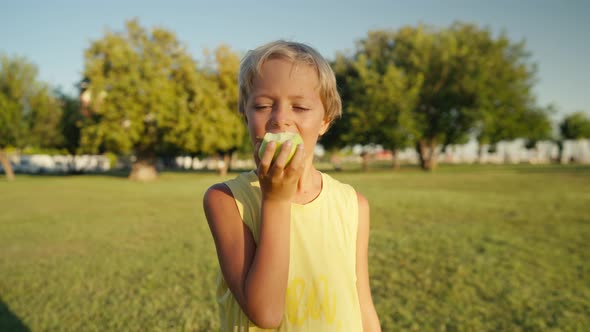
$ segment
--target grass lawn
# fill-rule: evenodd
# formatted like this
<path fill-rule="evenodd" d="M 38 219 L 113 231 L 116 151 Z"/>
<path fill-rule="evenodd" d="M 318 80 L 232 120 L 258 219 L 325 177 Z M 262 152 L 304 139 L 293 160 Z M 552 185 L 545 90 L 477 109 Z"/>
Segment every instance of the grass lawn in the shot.
<path fill-rule="evenodd" d="M 540 166 L 445 166 L 431 175 L 415 170 L 331 173 L 335 178 L 353 185 L 370 200 L 371 206 L 370 270 L 374 300 L 384 331 L 590 331 L 590 167 Z M 117 176 L 18 176 L 15 182 L 0 181 L 0 331 L 215 331 L 218 326 L 214 284 L 218 268 L 213 242 L 201 207 L 202 195 L 208 186 L 225 178 L 206 173 L 164 173 L 158 182 L 146 184 L 131 182 Z"/>

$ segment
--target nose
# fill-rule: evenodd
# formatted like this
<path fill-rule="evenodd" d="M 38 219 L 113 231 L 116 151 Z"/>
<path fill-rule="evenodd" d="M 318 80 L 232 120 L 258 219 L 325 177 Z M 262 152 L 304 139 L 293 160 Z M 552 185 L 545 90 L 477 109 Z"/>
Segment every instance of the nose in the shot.
<path fill-rule="evenodd" d="M 282 103 L 278 103 L 273 106 L 271 114 L 270 125 L 271 129 L 278 129 L 280 130 L 290 126 L 292 122 L 291 117 L 291 111 L 288 105 Z"/>

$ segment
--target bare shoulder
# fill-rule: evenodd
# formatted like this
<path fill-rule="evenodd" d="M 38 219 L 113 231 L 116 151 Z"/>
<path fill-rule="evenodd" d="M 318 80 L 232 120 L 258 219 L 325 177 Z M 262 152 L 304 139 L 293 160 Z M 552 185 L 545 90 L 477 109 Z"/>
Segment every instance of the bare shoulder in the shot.
<path fill-rule="evenodd" d="M 226 184 L 222 183 L 217 183 L 208 188 L 208 189 L 205 193 L 203 200 L 203 206 L 206 211 L 211 209 L 215 209 L 219 207 L 223 207 L 230 204 L 233 204 L 233 195 L 230 189 Z"/>
<path fill-rule="evenodd" d="M 369 223 L 369 213 L 370 209 L 369 202 L 367 198 L 357 191 L 356 193 L 357 197 L 358 204 L 359 222 L 359 228 L 367 227 Z"/>
<path fill-rule="evenodd" d="M 362 209 L 369 209 L 369 202 L 366 197 L 361 194 L 360 192 L 356 191 L 357 198 L 358 202 L 359 210 Z"/>
<path fill-rule="evenodd" d="M 228 186 L 224 183 L 217 183 L 209 187 L 205 193 L 204 200 L 204 204 L 211 203 L 211 201 L 214 201 L 218 199 L 226 199 L 230 198 L 233 199 L 233 195 L 231 191 Z"/>
<path fill-rule="evenodd" d="M 214 232 L 218 223 L 223 228 L 236 226 L 242 222 L 231 190 L 225 183 L 217 183 L 208 188 L 208 189 L 205 193 L 203 200 L 203 208 L 208 222 L 212 228 Z M 233 222 L 228 222 L 228 220 L 236 220 Z"/>

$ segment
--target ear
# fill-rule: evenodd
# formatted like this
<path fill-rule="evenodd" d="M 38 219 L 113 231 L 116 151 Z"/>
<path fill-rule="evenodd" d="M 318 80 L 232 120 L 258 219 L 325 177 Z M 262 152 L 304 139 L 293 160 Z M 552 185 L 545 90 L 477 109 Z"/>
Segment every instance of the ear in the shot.
<path fill-rule="evenodd" d="M 329 119 L 325 118 L 322 122 L 319 133 L 319 136 L 323 136 L 327 131 L 330 125 L 330 123 Z"/>

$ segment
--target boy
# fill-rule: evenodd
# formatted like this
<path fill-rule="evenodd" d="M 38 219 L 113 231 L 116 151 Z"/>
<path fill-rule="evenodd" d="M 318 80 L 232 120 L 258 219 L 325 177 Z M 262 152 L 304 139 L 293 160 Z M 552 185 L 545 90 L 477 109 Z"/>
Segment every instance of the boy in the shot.
<path fill-rule="evenodd" d="M 352 188 L 316 170 L 313 164 L 313 151 L 318 140 L 341 113 L 341 103 L 333 73 L 329 65 L 317 51 L 304 44 L 276 40 L 249 52 L 241 62 L 239 78 L 239 111 L 244 115 L 252 143 L 255 147 L 256 171 L 240 174 L 236 179 L 213 185 L 204 196 L 204 208 L 216 247 L 221 270 L 217 292 L 222 331 L 259 331 L 266 328 L 281 331 L 381 331 L 370 293 L 367 256 L 369 233 L 369 208 L 367 200 Z M 287 132 L 300 134 L 303 141 L 290 161 L 291 142 L 284 143 L 274 159 L 277 144 L 269 143 L 258 159 L 260 140 L 267 132 Z"/>

